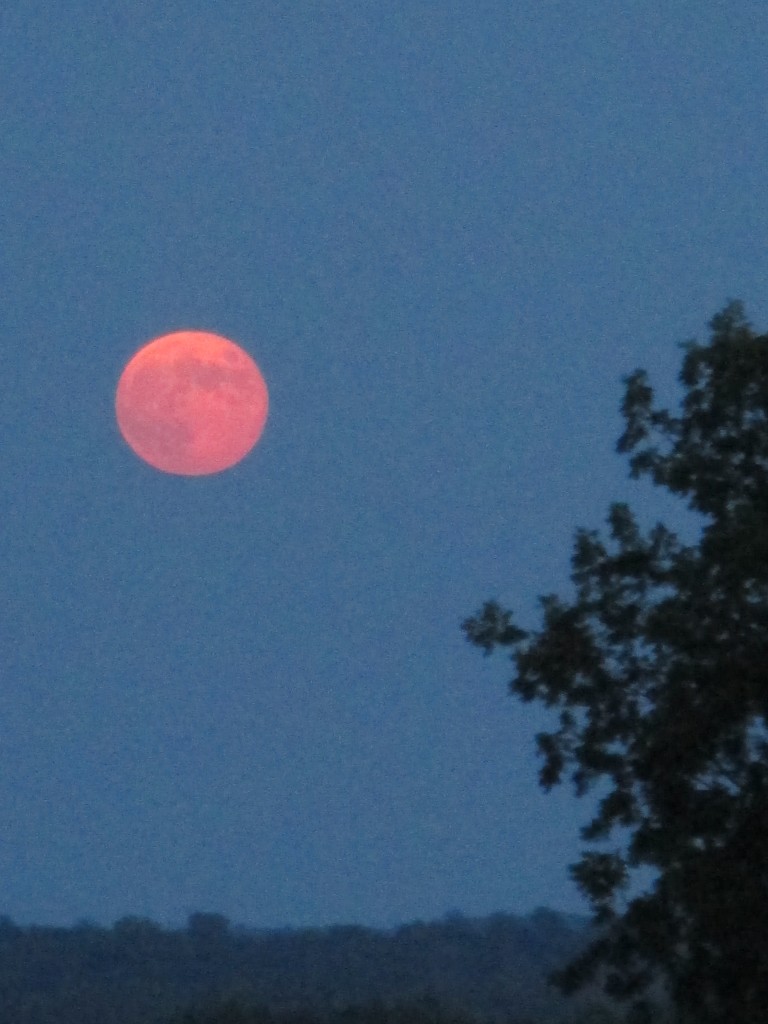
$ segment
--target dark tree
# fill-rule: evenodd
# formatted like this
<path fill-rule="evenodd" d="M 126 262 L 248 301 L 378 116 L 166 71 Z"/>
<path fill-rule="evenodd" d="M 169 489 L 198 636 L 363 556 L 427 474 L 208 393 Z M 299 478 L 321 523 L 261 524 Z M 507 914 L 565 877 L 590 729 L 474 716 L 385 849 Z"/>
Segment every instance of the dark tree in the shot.
<path fill-rule="evenodd" d="M 533 635 L 517 627 L 510 612 L 491 601 L 462 625 L 469 640 L 489 653 L 496 647 L 510 648 L 516 672 L 509 689 L 525 702 L 537 700 L 560 714 L 555 731 L 537 735 L 541 784 L 546 791 L 569 776 L 579 797 L 599 785 L 598 811 L 581 832 L 585 843 L 604 847 L 585 851 L 570 872 L 593 906 L 598 939 L 553 980 L 567 993 L 580 989 L 588 979 L 600 978 L 609 994 L 631 1002 L 635 1019 L 641 1019 L 650 982 L 663 982 L 678 1022 L 752 1024 L 768 1014 L 768 424 L 768 336 L 755 334 L 735 301 L 712 320 L 709 345 L 686 342 L 680 380 L 686 390 L 679 418 L 652 407 L 653 392 L 642 369 L 626 377 L 622 412 L 627 425 L 616 450 L 630 455 L 631 477 L 646 474 L 704 516 L 699 543 L 687 547 L 660 522 L 644 537 L 627 504 L 613 503 L 609 513 L 610 543 L 600 540 L 597 531 L 577 530 L 572 561 L 575 601 L 541 596 L 543 627 Z M 628 884 L 639 868 L 651 869 L 654 880 L 639 897 L 628 896 Z"/>

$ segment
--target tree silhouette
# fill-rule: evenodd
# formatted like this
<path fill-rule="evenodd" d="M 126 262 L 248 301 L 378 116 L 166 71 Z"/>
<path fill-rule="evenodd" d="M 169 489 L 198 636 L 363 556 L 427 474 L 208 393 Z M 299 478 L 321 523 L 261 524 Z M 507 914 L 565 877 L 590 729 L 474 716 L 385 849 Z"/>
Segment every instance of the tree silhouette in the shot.
<path fill-rule="evenodd" d="M 653 393 L 643 369 L 626 376 L 622 413 L 627 424 L 616 450 L 630 454 L 631 478 L 647 475 L 705 517 L 699 544 L 686 546 L 660 522 L 643 537 L 627 504 L 613 503 L 609 513 L 610 544 L 604 544 L 596 531 L 577 530 L 572 560 L 573 603 L 551 595 L 540 598 L 544 627 L 537 633 L 526 632 L 493 600 L 462 624 L 468 639 L 489 654 L 496 647 L 510 648 L 516 672 L 509 689 L 525 701 L 538 700 L 559 713 L 559 728 L 538 735 L 541 786 L 547 791 L 569 774 L 578 797 L 601 785 L 597 814 L 580 832 L 585 843 L 612 847 L 586 850 L 570 872 L 592 905 L 599 938 L 553 980 L 569 993 L 598 976 L 609 994 L 631 1002 L 634 1020 L 649 1015 L 648 985 L 662 981 L 678 1022 L 743 1024 L 764 1019 L 768 998 L 768 667 L 768 336 L 755 334 L 739 302 L 732 302 L 712 320 L 709 345 L 687 342 L 679 379 L 687 391 L 678 417 L 652 407 Z M 642 894 L 629 898 L 629 882 L 641 867 L 655 876 Z"/>

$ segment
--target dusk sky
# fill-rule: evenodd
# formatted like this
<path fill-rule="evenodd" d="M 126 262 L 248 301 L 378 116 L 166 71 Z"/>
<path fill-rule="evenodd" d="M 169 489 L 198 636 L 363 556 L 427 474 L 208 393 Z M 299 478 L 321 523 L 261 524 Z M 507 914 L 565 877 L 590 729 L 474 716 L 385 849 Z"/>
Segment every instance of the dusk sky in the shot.
<path fill-rule="evenodd" d="M 755 329 L 768 327 L 768 7 L 764 4 L 520 0 L 256 3 L 161 0 L 116 4 L 22 0 L 3 11 L 0 182 L 3 370 L 0 565 L 0 912 L 20 923 L 112 922 L 130 914 L 178 925 L 193 911 L 213 911 L 255 928 L 353 923 L 382 926 L 459 912 L 588 911 L 568 874 L 592 806 L 563 787 L 546 796 L 538 787 L 534 734 L 553 719 L 507 695 L 513 667 L 504 657 L 485 659 L 465 641 L 459 623 L 493 596 L 512 609 L 520 626 L 538 628 L 538 594 L 571 596 L 570 557 L 576 528 L 604 528 L 610 501 L 628 500 L 645 529 L 659 519 L 693 539 L 700 525 L 679 500 L 629 477 L 627 460 L 616 453 L 624 375 L 646 367 L 660 403 L 677 409 L 682 340 L 708 340 L 708 321 L 731 298 L 742 298 Z M 257 449 L 230 471 L 194 478 L 163 474 L 139 460 L 117 432 L 114 393 L 124 363 L 152 337 L 185 328 L 218 332 L 242 345 L 259 364 L 270 389 L 270 416 Z"/>

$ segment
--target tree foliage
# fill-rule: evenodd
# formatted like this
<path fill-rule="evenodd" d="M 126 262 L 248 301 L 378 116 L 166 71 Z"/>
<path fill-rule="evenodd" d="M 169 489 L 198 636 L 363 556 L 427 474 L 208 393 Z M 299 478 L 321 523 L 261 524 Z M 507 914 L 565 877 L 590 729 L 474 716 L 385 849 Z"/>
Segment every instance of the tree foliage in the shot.
<path fill-rule="evenodd" d="M 543 627 L 534 634 L 518 628 L 510 612 L 492 600 L 462 625 L 469 640 L 487 652 L 508 647 L 516 672 L 509 689 L 524 701 L 540 701 L 558 713 L 558 728 L 536 736 L 542 763 L 539 780 L 546 791 L 569 776 L 579 797 L 599 787 L 598 810 L 581 832 L 588 847 L 570 871 L 594 909 L 599 938 L 554 979 L 565 992 L 577 991 L 588 978 L 600 977 L 610 995 L 630 1001 L 636 1019 L 641 1019 L 649 983 L 662 980 L 679 1022 L 752 1022 L 764 1018 L 768 997 L 768 669 L 768 336 L 755 334 L 736 301 L 712 319 L 709 345 L 687 342 L 679 378 L 686 391 L 679 417 L 653 407 L 653 392 L 643 369 L 626 376 L 622 413 L 627 424 L 616 450 L 630 454 L 631 478 L 647 475 L 704 517 L 699 543 L 686 546 L 660 522 L 644 536 L 627 504 L 613 503 L 608 516 L 609 542 L 593 530 L 577 530 L 572 558 L 573 601 L 541 596 Z M 641 868 L 655 880 L 630 899 L 628 886 Z"/>
<path fill-rule="evenodd" d="M 352 925 L 305 928 L 254 929 L 233 924 L 217 913 L 192 913 L 184 928 L 167 928 L 140 917 L 125 917 L 109 928 L 83 921 L 72 928 L 15 925 L 9 918 L 0 918 L 0 1022 L 16 1024 L 233 1024 L 479 1024 L 585 1024 L 604 1001 L 596 990 L 580 993 L 578 1000 L 565 1000 L 545 983 L 547 972 L 566 962 L 588 942 L 588 923 L 540 908 L 524 918 L 504 913 L 478 918 L 452 914 L 437 922 L 416 921 L 385 930 Z"/>

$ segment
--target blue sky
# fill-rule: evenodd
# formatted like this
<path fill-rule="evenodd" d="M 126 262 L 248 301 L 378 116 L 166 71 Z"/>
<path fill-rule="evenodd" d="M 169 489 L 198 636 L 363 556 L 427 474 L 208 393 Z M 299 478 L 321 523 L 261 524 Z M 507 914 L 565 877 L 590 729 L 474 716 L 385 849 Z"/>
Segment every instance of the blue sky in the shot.
<path fill-rule="evenodd" d="M 537 594 L 570 594 L 569 560 L 576 527 L 602 527 L 610 501 L 628 499 L 646 527 L 659 518 L 694 536 L 698 523 L 662 493 L 632 480 L 616 452 L 623 375 L 645 366 L 663 404 L 678 402 L 679 341 L 707 337 L 707 320 L 732 297 L 741 297 L 756 328 L 768 325 L 766 37 L 768 16 L 764 3 L 419 3 L 244 3 L 51 4 L 26 0 L 2 14 L 3 151 L 0 157 L 3 323 L 0 760 L 0 911 L 23 923 L 109 922 L 133 913 L 171 924 L 206 909 L 250 925 L 385 924 L 445 914 L 586 908 L 566 873 L 590 806 L 563 789 L 546 796 L 537 787 L 534 735 L 549 719 L 506 695 L 510 664 L 482 657 L 465 642 L 458 624 L 490 596 L 511 606 L 522 626 L 537 627 Z M 257 450 L 233 470 L 203 479 L 166 476 L 141 463 L 121 440 L 114 421 L 114 388 L 125 361 L 148 339 L 179 328 L 213 330 L 241 343 L 259 363 L 270 387 L 270 418 Z"/>

